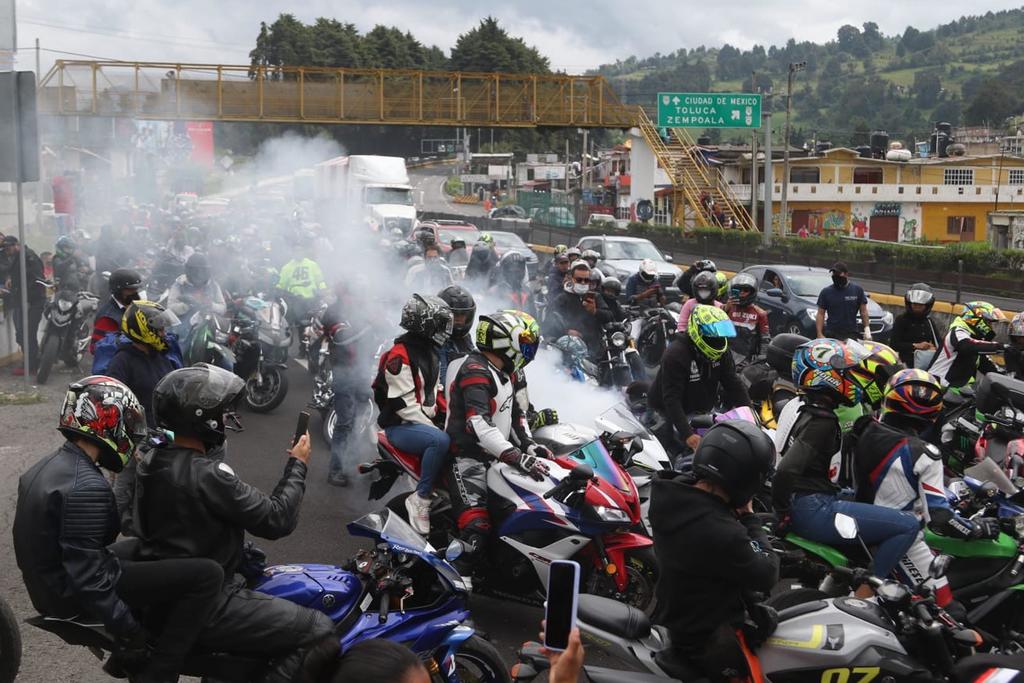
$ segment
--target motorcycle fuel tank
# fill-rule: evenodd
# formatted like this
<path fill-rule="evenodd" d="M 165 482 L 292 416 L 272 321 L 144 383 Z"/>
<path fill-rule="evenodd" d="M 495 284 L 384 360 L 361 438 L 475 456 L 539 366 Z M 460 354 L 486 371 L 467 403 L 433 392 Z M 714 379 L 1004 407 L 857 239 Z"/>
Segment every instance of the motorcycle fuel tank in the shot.
<path fill-rule="evenodd" d="M 336 623 L 354 607 L 362 594 L 362 584 L 355 575 L 336 566 L 313 564 L 304 565 L 282 565 L 269 567 L 264 571 L 263 578 L 257 583 L 255 590 L 299 604 L 325 613 Z"/>

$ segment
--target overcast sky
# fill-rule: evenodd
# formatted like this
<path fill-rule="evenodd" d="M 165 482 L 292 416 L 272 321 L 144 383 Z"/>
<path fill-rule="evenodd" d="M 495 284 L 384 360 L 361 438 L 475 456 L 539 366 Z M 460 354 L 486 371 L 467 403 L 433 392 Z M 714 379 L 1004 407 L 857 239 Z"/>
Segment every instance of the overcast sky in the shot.
<path fill-rule="evenodd" d="M 629 2 L 601 2 L 570 0 L 514 0 L 492 4 L 471 0 L 308 0 L 290 3 L 275 0 L 17 0 L 19 69 L 34 69 L 34 39 L 39 38 L 43 48 L 125 60 L 151 60 L 214 63 L 246 63 L 261 20 L 271 21 L 281 12 L 290 12 L 307 22 L 321 15 L 352 23 L 364 32 L 379 23 L 411 31 L 420 41 L 449 50 L 459 34 L 473 27 L 487 12 L 495 15 L 512 34 L 522 36 L 550 59 L 553 67 L 575 73 L 633 55 L 642 57 L 700 45 L 717 46 L 727 42 L 737 46 L 784 44 L 788 38 L 819 41 L 832 39 L 840 25 L 875 21 L 886 34 L 901 33 L 908 23 L 924 30 L 954 19 L 968 11 L 973 14 L 1020 6 L 1021 1 L 981 0 L 970 3 L 936 3 L 932 0 L 860 0 L 856 2 L 825 2 L 818 0 L 731 0 L 723 2 L 684 0 L 633 0 Z M 43 71 L 62 55 L 43 51 Z"/>

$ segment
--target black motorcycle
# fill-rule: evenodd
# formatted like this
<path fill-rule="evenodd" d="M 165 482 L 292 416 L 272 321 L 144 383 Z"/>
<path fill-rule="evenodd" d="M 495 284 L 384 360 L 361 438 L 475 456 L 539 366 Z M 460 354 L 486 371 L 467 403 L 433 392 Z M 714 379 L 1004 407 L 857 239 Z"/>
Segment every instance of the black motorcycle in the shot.
<path fill-rule="evenodd" d="M 603 330 L 604 357 L 598 363 L 601 386 L 613 386 L 624 388 L 634 381 L 641 380 L 646 377 L 646 370 L 642 361 L 633 344 L 630 334 L 630 327 L 628 322 L 613 321 L 604 325 Z"/>
<path fill-rule="evenodd" d="M 61 360 L 69 367 L 77 368 L 90 342 L 92 321 L 99 304 L 99 299 L 87 291 L 80 291 L 68 288 L 61 288 L 57 292 L 53 300 L 46 304 L 43 313 L 45 327 L 40 347 L 40 356 L 37 380 L 40 384 L 46 384 L 56 360 Z M 50 283 L 39 281 L 49 287 Z"/>
<path fill-rule="evenodd" d="M 288 392 L 287 368 L 288 352 L 292 340 L 290 327 L 285 318 L 285 306 L 280 300 L 249 296 L 238 302 L 227 343 L 235 350 L 235 373 L 246 381 L 245 396 L 246 405 L 255 412 L 269 412 L 282 403 Z"/>
<path fill-rule="evenodd" d="M 643 364 L 649 371 L 656 371 L 660 366 L 665 350 L 676 334 L 678 321 L 678 316 L 668 309 L 660 307 L 648 308 L 650 309 L 630 308 L 631 312 L 635 317 L 633 323 L 633 331 L 635 336 L 637 349 Z"/>

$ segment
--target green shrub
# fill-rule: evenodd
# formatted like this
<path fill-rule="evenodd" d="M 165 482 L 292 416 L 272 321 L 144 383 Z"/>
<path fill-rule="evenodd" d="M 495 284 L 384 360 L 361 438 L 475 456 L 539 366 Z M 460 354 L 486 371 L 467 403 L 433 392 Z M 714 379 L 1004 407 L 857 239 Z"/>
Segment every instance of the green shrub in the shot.
<path fill-rule="evenodd" d="M 461 196 L 464 191 L 463 183 L 458 176 L 451 176 L 445 181 L 444 189 L 446 193 L 452 196 Z"/>

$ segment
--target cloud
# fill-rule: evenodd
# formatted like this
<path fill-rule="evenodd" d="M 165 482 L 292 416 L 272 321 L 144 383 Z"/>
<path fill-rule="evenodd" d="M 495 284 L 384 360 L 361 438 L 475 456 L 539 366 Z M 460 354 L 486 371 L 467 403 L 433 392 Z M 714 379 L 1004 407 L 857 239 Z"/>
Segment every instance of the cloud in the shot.
<path fill-rule="evenodd" d="M 240 0 L 178 0 L 172 4 L 155 0 L 20 0 L 18 7 L 20 47 L 27 48 L 39 36 L 43 48 L 127 60 L 152 60 L 218 63 L 246 63 L 261 21 L 271 21 L 281 12 L 291 12 L 306 22 L 322 15 L 353 23 L 364 32 L 378 23 L 397 26 L 414 34 L 421 42 L 449 50 L 460 34 L 474 27 L 485 14 L 494 14 L 513 35 L 517 35 L 549 57 L 554 68 L 576 73 L 634 55 L 641 57 L 704 45 L 717 46 L 727 42 L 737 46 L 783 44 L 789 39 L 831 41 L 840 25 L 875 21 L 886 34 L 901 33 L 908 24 L 925 29 L 957 18 L 966 12 L 978 14 L 1016 7 L 1021 0 L 989 0 L 969 6 L 939 5 L 923 0 L 884 1 L 864 0 L 853 6 L 847 3 L 825 3 L 815 0 L 738 0 L 712 5 L 692 0 L 638 0 L 622 3 L 596 3 L 577 0 L 524 0 L 486 8 L 474 0 L 395 0 L 385 3 L 349 0 L 311 0 L 299 6 L 279 0 L 257 3 Z M 34 52 L 19 53 L 18 68 L 34 68 Z M 62 54 L 46 51 L 42 60 L 44 70 Z"/>

